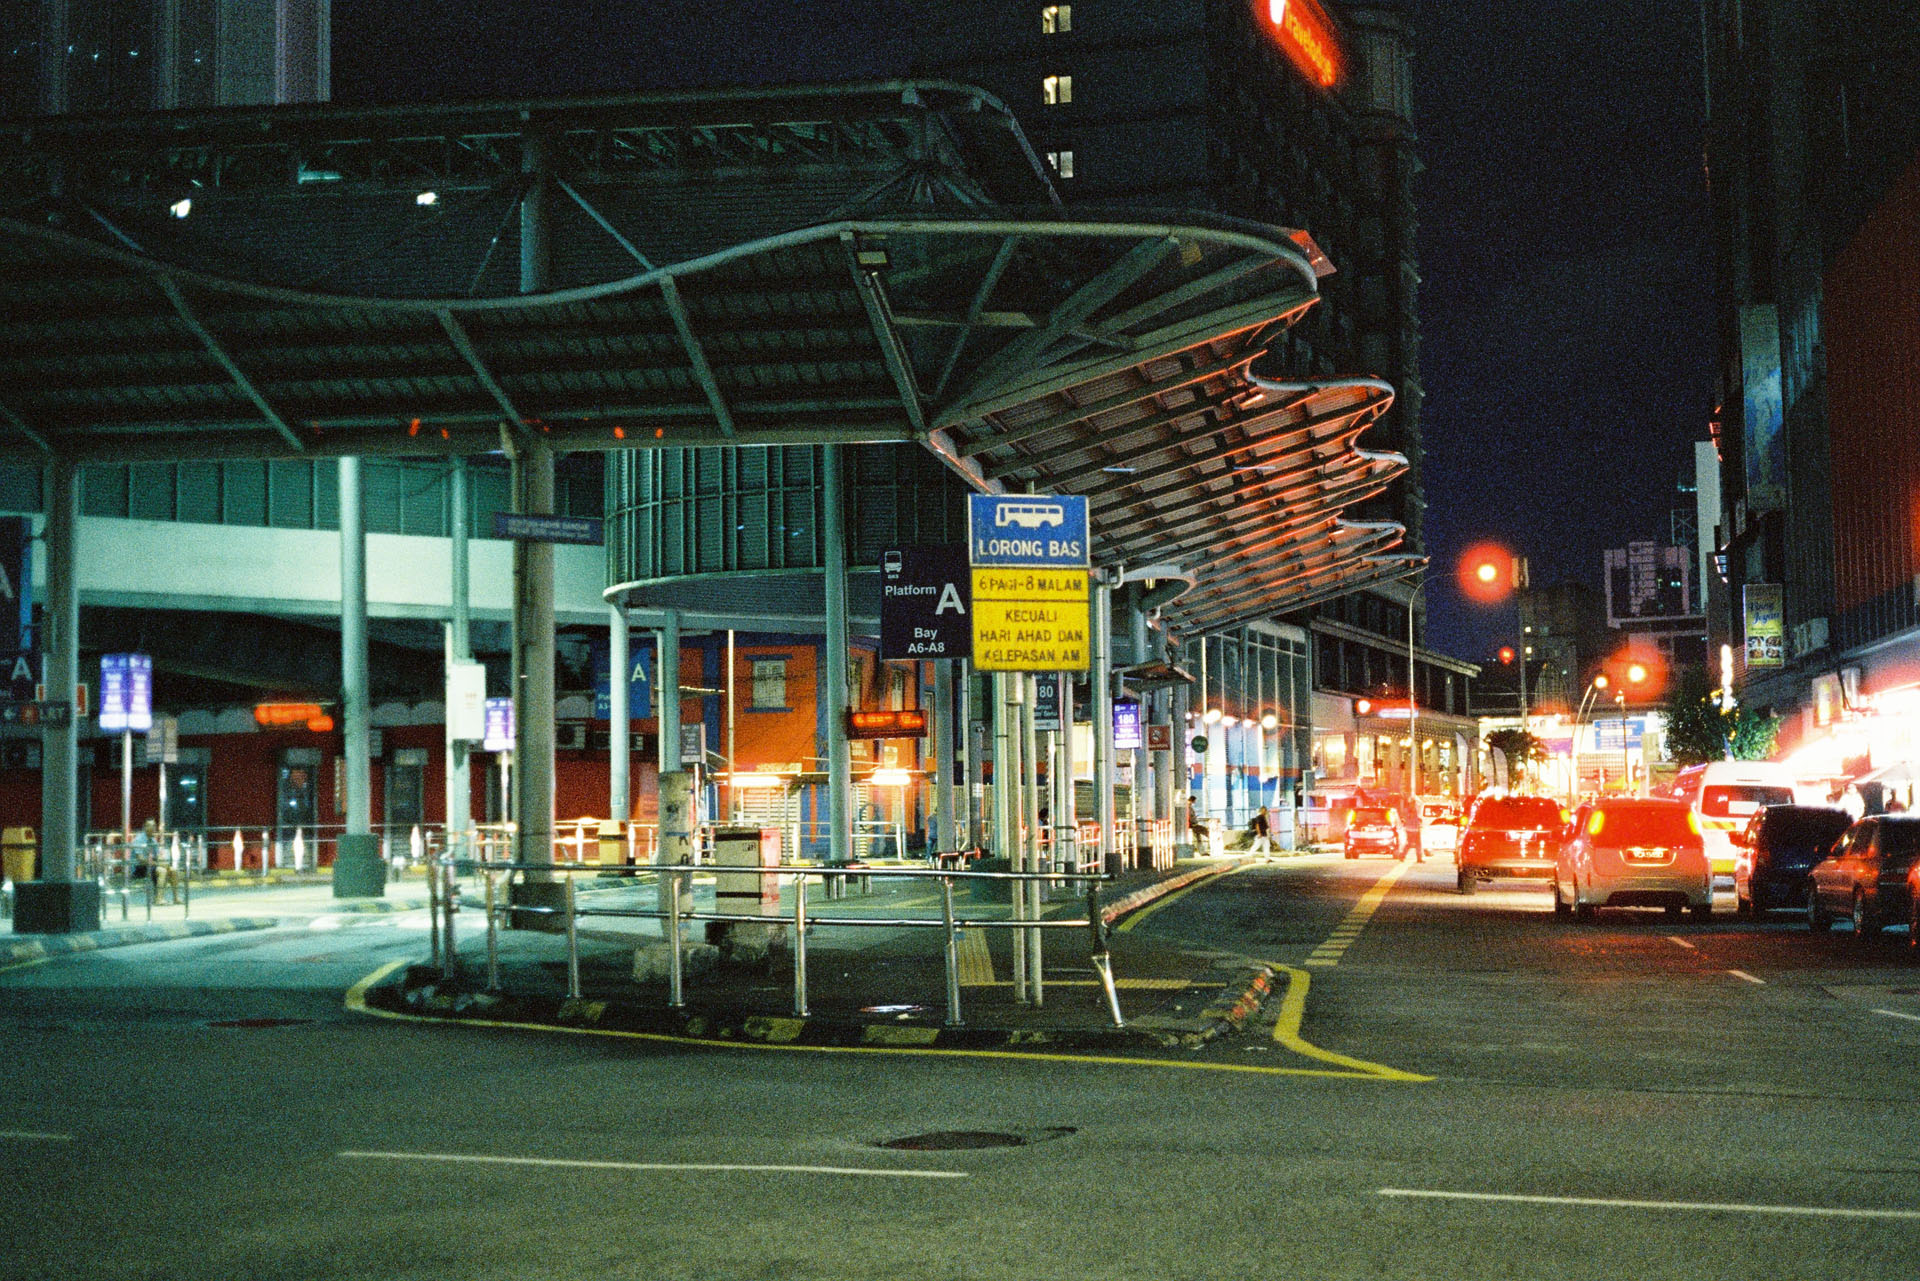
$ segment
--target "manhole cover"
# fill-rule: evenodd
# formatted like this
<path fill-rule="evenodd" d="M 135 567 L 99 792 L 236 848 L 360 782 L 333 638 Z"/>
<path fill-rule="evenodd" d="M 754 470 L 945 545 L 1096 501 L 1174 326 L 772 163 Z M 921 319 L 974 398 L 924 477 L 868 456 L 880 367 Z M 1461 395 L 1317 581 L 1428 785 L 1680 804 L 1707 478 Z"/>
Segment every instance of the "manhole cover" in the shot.
<path fill-rule="evenodd" d="M 207 1026 L 214 1028 L 255 1029 L 281 1027 L 308 1024 L 311 1020 L 302 1018 L 258 1017 L 241 1018 L 210 1021 Z"/>
<path fill-rule="evenodd" d="M 971 1150 L 1023 1146 L 1076 1133 L 1075 1127 L 1055 1126 L 1025 1133 L 986 1131 L 936 1131 L 875 1143 L 877 1147 L 896 1150 L 931 1151 Z"/>

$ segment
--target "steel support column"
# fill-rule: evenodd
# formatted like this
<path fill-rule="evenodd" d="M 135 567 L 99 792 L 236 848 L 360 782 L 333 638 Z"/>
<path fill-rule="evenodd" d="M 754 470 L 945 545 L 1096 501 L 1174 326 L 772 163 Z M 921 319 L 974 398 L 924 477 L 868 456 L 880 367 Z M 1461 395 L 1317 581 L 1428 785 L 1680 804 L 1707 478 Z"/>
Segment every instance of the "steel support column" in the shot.
<path fill-rule="evenodd" d="M 332 873 L 332 887 L 335 898 L 376 897 L 385 893 L 386 865 L 371 826 L 370 694 L 369 689 L 364 480 L 359 457 L 342 457 L 338 461 L 341 610 L 341 694 L 345 765 L 344 833 L 340 837 Z"/>
<path fill-rule="evenodd" d="M 1107 583 L 1098 583 L 1093 588 L 1092 615 L 1093 645 L 1092 698 L 1094 790 L 1100 829 L 1098 850 L 1100 865 L 1107 873 L 1116 874 L 1121 870 L 1115 828 L 1116 819 L 1113 780 L 1114 758 L 1112 715 L 1112 589 Z"/>
<path fill-rule="evenodd" d="M 964 713 L 956 714 L 953 660 L 935 660 L 934 665 L 933 713 L 930 728 L 935 753 L 934 804 L 929 835 L 933 852 L 948 852 L 959 848 L 954 810 L 955 780 L 955 746 L 960 740 L 966 721 Z"/>
<path fill-rule="evenodd" d="M 851 862 L 851 754 L 845 726 L 849 697 L 849 668 L 845 530 L 840 447 L 830 444 L 821 448 L 823 475 L 823 501 L 819 519 L 824 558 L 825 661 L 824 665 L 829 804 L 829 862 Z"/>
<path fill-rule="evenodd" d="M 471 662 L 468 466 L 465 456 L 454 456 L 449 473 L 448 508 L 450 565 L 450 603 L 447 641 L 448 664 Z M 472 812 L 468 741 L 454 739 L 449 732 L 445 742 L 446 810 L 446 844 L 449 849 L 465 848 L 472 825 Z"/>
<path fill-rule="evenodd" d="M 89 932 L 100 927 L 100 896 L 98 883 L 75 878 L 75 853 L 78 840 L 77 724 L 71 715 L 62 724 L 42 725 L 42 779 L 38 879 L 17 883 L 13 929 L 18 934 Z M 75 559 L 79 504 L 79 477 L 76 465 L 59 460 L 45 468 L 46 511 L 43 532 L 47 560 L 42 639 L 46 657 L 44 676 L 51 701 L 72 704 L 79 678 L 79 598 Z"/>
<path fill-rule="evenodd" d="M 630 681 L 632 668 L 628 617 L 624 601 L 609 602 L 609 818 L 624 824 L 631 814 L 631 734 Z"/>

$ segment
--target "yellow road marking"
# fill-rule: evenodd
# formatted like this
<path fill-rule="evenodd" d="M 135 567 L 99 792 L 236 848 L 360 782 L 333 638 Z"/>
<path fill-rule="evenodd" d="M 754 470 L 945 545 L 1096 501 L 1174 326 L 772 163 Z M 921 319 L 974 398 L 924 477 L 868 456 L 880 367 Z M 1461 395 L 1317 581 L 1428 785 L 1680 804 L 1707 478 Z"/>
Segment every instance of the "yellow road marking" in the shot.
<path fill-rule="evenodd" d="M 46 964 L 54 958 L 50 956 L 41 956 L 0 967 L 0 974 Z"/>
<path fill-rule="evenodd" d="M 1434 1078 L 1347 1056 L 1312 1045 L 1300 1035 L 1300 1026 L 1304 1018 L 1310 976 L 1305 970 L 1276 963 L 1275 969 L 1288 975 L 1288 984 L 1273 1030 L 1274 1041 L 1303 1056 L 1347 1068 L 1354 1075 L 1384 1080 L 1415 1083 L 1431 1082 Z"/>
<path fill-rule="evenodd" d="M 1127 920 L 1116 927 L 1116 932 L 1123 933 L 1130 932 L 1142 921 L 1155 912 L 1178 901 L 1186 895 L 1220 877 L 1239 870 L 1246 865 L 1242 864 L 1203 877 L 1175 892 L 1142 907 L 1130 915 Z"/>
<path fill-rule="evenodd" d="M 1396 862 L 1376 883 L 1363 893 L 1332 933 L 1313 950 L 1305 964 L 1316 967 L 1330 967 L 1336 965 L 1344 952 L 1357 938 L 1390 890 L 1394 882 L 1410 868 L 1410 864 Z"/>

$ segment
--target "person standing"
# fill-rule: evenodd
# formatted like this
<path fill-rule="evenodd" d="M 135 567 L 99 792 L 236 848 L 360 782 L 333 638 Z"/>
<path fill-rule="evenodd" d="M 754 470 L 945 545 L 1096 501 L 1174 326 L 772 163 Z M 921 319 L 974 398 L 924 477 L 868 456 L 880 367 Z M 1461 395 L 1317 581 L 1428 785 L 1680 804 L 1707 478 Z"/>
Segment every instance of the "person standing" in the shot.
<path fill-rule="evenodd" d="M 1263 805 L 1256 810 L 1249 823 L 1249 831 L 1251 838 L 1250 853 L 1256 856 L 1267 858 L 1271 858 L 1271 829 L 1268 808 Z"/>

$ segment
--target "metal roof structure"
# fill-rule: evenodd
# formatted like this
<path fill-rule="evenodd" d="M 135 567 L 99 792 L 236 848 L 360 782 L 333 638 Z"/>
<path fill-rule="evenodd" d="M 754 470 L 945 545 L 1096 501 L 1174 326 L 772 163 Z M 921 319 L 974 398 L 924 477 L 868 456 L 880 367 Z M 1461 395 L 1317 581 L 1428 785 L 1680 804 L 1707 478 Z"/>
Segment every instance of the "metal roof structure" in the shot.
<path fill-rule="evenodd" d="M 491 452 L 518 435 L 564 450 L 912 441 L 933 449 L 975 487 L 1087 494 L 1101 564 L 1183 563 L 1197 584 L 1166 613 L 1188 630 L 1279 612 L 1379 577 L 1400 526 L 1343 522 L 1340 510 L 1381 490 L 1407 463 L 1356 443 L 1393 395 L 1375 379 L 1263 384 L 1248 373 L 1273 336 L 1315 304 L 1321 260 L 1306 235 L 1199 214 L 1093 216 L 1065 210 L 1006 107 L 978 89 L 948 82 L 909 82 L 376 108 L 290 107 L 0 121 L 0 460 L 85 462 Z M 546 261 L 523 264 L 523 247 L 545 243 Z"/>

